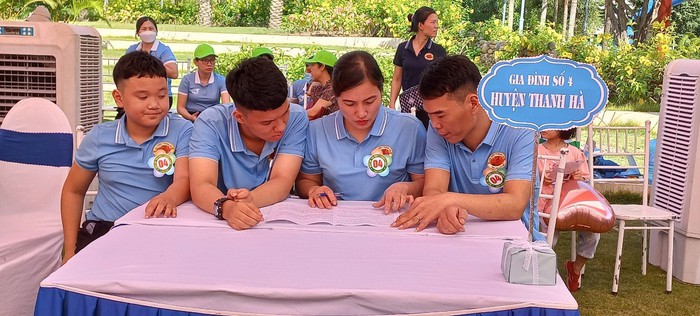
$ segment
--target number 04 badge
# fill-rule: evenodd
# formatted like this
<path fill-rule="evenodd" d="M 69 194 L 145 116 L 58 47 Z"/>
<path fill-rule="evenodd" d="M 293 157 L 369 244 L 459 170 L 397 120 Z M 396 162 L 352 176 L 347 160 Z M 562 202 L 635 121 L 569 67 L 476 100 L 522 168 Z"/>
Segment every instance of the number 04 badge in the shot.
<path fill-rule="evenodd" d="M 175 162 L 176 158 L 174 154 L 175 152 L 175 147 L 170 143 L 166 142 L 162 142 L 153 147 L 153 157 L 148 160 L 148 165 L 154 169 L 153 173 L 155 177 L 159 178 L 165 175 L 173 175 L 175 168 Z"/>
<path fill-rule="evenodd" d="M 507 170 L 504 168 L 506 164 L 506 157 L 504 153 L 498 152 L 493 152 L 489 157 L 487 161 L 487 168 L 483 172 L 483 176 L 480 181 L 482 185 L 489 187 L 489 191 L 496 193 L 501 190 L 505 183 Z"/>
<path fill-rule="evenodd" d="M 377 146 L 370 154 L 363 157 L 363 164 L 368 167 L 367 171 L 367 175 L 371 177 L 379 176 L 384 177 L 388 175 L 390 171 L 389 167 L 393 160 L 393 150 L 388 146 Z"/>

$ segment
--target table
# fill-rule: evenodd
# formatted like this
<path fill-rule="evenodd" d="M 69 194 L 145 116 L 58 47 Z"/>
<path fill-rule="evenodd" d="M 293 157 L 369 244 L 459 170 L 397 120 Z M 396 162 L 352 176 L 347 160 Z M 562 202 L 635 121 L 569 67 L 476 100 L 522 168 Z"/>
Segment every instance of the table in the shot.
<path fill-rule="evenodd" d="M 443 314 L 465 314 L 500 315 L 499 311 L 527 315 L 578 315 L 577 304 L 560 278 L 555 286 L 529 286 L 506 283 L 499 269 L 504 238 L 521 238 L 528 233 L 520 222 L 489 222 L 470 218 L 466 233 L 454 236 L 439 235 L 432 227 L 425 232 L 403 231 L 387 227 L 342 227 L 326 225 L 298 225 L 282 222 L 264 223 L 247 231 L 236 231 L 188 202 L 178 208 L 178 219 L 143 219 L 143 208 L 137 208 L 120 220 L 114 229 L 79 253 L 71 261 L 42 282 L 36 309 L 36 315 L 109 315 L 294 314 L 298 315 Z"/>

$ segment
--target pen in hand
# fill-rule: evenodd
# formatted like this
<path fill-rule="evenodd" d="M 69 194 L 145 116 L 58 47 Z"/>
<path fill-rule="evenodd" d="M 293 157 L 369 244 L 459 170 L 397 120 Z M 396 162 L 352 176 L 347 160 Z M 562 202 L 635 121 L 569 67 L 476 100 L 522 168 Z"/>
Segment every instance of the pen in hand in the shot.
<path fill-rule="evenodd" d="M 343 193 L 334 193 L 334 195 L 337 199 L 341 199 L 342 201 Z M 319 194 L 319 197 L 328 197 L 328 194 L 324 192 L 323 192 Z"/>

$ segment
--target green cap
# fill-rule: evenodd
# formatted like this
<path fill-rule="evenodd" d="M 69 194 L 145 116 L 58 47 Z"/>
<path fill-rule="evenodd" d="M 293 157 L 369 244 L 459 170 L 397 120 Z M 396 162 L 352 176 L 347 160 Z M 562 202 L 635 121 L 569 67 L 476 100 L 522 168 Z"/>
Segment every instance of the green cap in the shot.
<path fill-rule="evenodd" d="M 305 60 L 305 63 L 318 63 L 333 67 L 337 61 L 337 57 L 333 54 L 325 50 L 321 50 L 317 52 L 309 59 Z"/>
<path fill-rule="evenodd" d="M 213 47 L 207 44 L 201 44 L 196 47 L 196 48 L 194 52 L 194 58 L 200 59 L 204 58 L 208 56 L 217 56 L 214 51 Z"/>
<path fill-rule="evenodd" d="M 274 59 L 274 57 L 273 53 L 269 48 L 265 47 L 258 47 L 252 50 L 252 57 L 258 57 L 263 55 L 267 55 L 272 59 Z"/>

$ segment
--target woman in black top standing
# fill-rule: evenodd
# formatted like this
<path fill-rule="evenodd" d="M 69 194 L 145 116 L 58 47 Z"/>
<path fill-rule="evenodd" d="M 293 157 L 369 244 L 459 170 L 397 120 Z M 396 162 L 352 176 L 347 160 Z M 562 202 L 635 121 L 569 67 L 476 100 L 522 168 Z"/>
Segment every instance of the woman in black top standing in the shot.
<path fill-rule="evenodd" d="M 437 34 L 439 27 L 437 14 L 434 9 L 427 7 L 421 7 L 413 14 L 408 14 L 408 19 L 411 23 L 410 31 L 416 33 L 408 41 L 402 42 L 398 47 L 393 62 L 395 66 L 395 70 L 392 81 L 390 97 L 390 106 L 393 107 L 399 95 L 401 88 L 405 92 L 410 88 L 417 86 L 424 69 L 435 60 L 446 56 L 446 51 L 442 46 L 431 41 Z M 427 129 L 429 119 L 427 113 L 421 108 L 416 108 L 416 115 L 423 123 Z M 404 113 L 407 109 L 402 107 Z"/>

